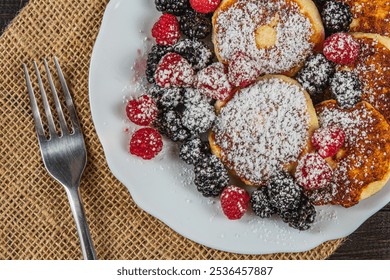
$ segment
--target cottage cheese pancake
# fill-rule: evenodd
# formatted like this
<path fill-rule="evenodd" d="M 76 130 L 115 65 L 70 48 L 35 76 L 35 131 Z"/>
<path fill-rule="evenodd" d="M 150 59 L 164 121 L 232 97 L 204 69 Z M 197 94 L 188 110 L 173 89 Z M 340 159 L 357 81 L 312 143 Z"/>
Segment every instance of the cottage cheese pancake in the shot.
<path fill-rule="evenodd" d="M 257 62 L 265 74 L 284 74 L 291 76 L 295 74 L 303 64 L 307 57 L 323 42 L 324 30 L 320 16 L 316 7 L 311 0 L 225 0 L 214 14 L 213 21 L 213 38 L 216 54 L 220 61 L 227 64 L 236 52 L 242 52 Z"/>
<path fill-rule="evenodd" d="M 386 37 L 374 34 L 360 33 L 351 33 L 359 43 L 361 47 L 360 55 L 354 64 L 346 66 L 338 66 L 338 70 L 347 70 L 354 71 L 357 75 L 362 85 L 362 99 L 370 104 L 382 114 L 383 114 L 387 121 L 390 122 L 390 39 Z"/>
<path fill-rule="evenodd" d="M 381 35 L 390 36 L 390 5 L 388 0 L 339 0 L 337 1 L 347 4 L 351 7 L 351 11 L 353 16 L 353 20 L 350 26 L 352 32 L 359 32 L 376 33 Z"/>
<path fill-rule="evenodd" d="M 210 136 L 210 142 L 213 153 L 220 157 L 229 170 L 247 184 L 252 185 L 261 185 L 265 183 L 273 172 L 284 168 L 288 169 L 293 167 L 300 155 L 309 149 L 309 137 L 318 126 L 317 118 L 310 98 L 300 85 L 290 78 L 276 75 L 263 77 L 250 87 L 239 90 L 230 101 L 222 105 L 213 130 Z"/>
<path fill-rule="evenodd" d="M 334 100 L 330 100 L 317 105 L 316 108 L 321 126 L 325 127 L 335 125 L 339 127 L 345 132 L 346 136 L 344 146 L 334 157 L 326 159 L 334 171 L 332 182 L 329 187 L 308 193 L 311 200 L 317 205 L 334 204 L 350 207 L 356 204 L 361 200 L 366 198 L 378 192 L 386 183 L 390 176 L 390 128 L 384 117 L 368 103 L 363 101 L 359 103 L 353 108 L 348 110 L 339 108 Z"/>

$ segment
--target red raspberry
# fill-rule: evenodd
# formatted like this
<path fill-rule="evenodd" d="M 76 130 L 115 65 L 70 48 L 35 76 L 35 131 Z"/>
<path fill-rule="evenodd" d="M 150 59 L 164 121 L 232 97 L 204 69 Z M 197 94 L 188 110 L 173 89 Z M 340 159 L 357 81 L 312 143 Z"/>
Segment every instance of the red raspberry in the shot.
<path fill-rule="evenodd" d="M 155 157 L 162 149 L 163 145 L 162 138 L 158 131 L 152 128 L 141 128 L 133 134 L 130 143 L 130 153 L 134 155 L 142 158 L 146 160 L 149 160 Z"/>
<path fill-rule="evenodd" d="M 333 172 L 329 165 L 322 157 L 317 154 L 312 153 L 306 155 L 299 161 L 295 175 L 296 181 L 297 183 L 307 190 L 312 190 L 324 188 L 328 186 L 332 178 Z"/>
<path fill-rule="evenodd" d="M 247 191 L 241 188 L 234 186 L 229 186 L 224 189 L 221 195 L 221 203 L 222 209 L 225 215 L 231 220 L 235 220 L 239 219 L 244 215 L 248 208 L 250 197 Z"/>
<path fill-rule="evenodd" d="M 360 51 L 360 46 L 358 42 L 350 35 L 346 33 L 337 33 L 332 35 L 325 40 L 324 45 L 323 53 L 327 59 L 334 62 L 338 64 L 346 65 L 351 64 L 358 58 Z"/>
<path fill-rule="evenodd" d="M 232 56 L 231 61 L 228 68 L 229 82 L 234 86 L 243 88 L 248 86 L 254 82 L 255 82 L 257 78 L 262 74 L 259 68 L 258 69 L 258 64 L 252 59 L 242 52 L 238 52 Z"/>
<path fill-rule="evenodd" d="M 204 13 L 205 14 L 213 12 L 217 9 L 221 2 L 221 0 L 190 0 L 191 7 L 196 11 L 200 13 Z"/>
<path fill-rule="evenodd" d="M 194 77 L 195 73 L 190 63 L 178 54 L 174 53 L 168 53 L 161 59 L 157 67 L 155 74 L 155 78 L 157 85 L 163 88 L 178 87 L 190 87 L 194 81 Z"/>
<path fill-rule="evenodd" d="M 221 63 L 215 63 L 198 72 L 196 86 L 199 92 L 209 97 L 214 99 L 223 101 L 227 99 L 231 95 L 232 91 L 232 87 L 228 81 L 228 77 L 225 70 L 225 66 Z"/>
<path fill-rule="evenodd" d="M 336 126 L 330 126 L 328 127 L 321 128 L 315 131 L 312 137 L 312 142 L 313 146 L 317 149 L 319 155 L 324 158 L 331 157 L 337 154 L 340 148 L 344 145 L 345 137 L 346 137 L 345 132 Z"/>
<path fill-rule="evenodd" d="M 143 95 L 138 98 L 130 100 L 126 107 L 126 113 L 129 119 L 134 123 L 141 126 L 149 126 L 156 118 L 158 111 L 155 101 L 149 95 Z"/>
<path fill-rule="evenodd" d="M 167 46 L 171 46 L 177 43 L 179 40 L 181 36 L 180 30 L 180 26 L 178 20 L 174 15 L 168 14 L 163 14 L 159 19 L 154 25 L 152 29 L 152 35 L 156 40 L 157 44 Z"/>

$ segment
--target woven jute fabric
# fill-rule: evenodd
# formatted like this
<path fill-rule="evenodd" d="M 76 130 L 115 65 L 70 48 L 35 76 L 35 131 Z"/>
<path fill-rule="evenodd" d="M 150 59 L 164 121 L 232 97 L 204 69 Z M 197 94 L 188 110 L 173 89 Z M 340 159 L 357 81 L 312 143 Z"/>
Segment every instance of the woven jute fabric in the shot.
<path fill-rule="evenodd" d="M 46 57 L 58 56 L 71 89 L 85 136 L 89 161 L 82 180 L 81 191 L 98 257 L 104 259 L 234 259 L 240 260 L 271 259 L 325 259 L 336 250 L 343 240 L 338 240 L 327 242 L 312 250 L 303 253 L 262 255 L 242 255 L 228 253 L 211 249 L 188 240 L 173 231 L 162 222 L 147 214 L 135 204 L 126 188 L 111 173 L 107 165 L 101 144 L 95 131 L 91 117 L 88 95 L 88 70 L 93 47 L 107 2 L 100 0 L 31 0 L 10 25 L 0 39 L 0 237 L 0 259 L 81 259 L 82 257 L 75 225 L 70 210 L 65 192 L 62 187 L 53 180 L 44 169 L 35 133 L 22 67 L 22 63 L 26 63 Z"/>

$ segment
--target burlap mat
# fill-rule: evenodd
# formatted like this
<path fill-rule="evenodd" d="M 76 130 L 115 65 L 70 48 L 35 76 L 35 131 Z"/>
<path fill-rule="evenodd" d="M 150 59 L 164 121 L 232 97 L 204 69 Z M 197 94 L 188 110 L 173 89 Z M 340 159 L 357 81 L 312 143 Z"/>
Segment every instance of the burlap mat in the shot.
<path fill-rule="evenodd" d="M 29 62 L 54 55 L 58 56 L 71 87 L 86 139 L 89 161 L 82 182 L 82 194 L 97 254 L 100 259 L 283 259 L 324 259 L 334 252 L 343 240 L 328 242 L 308 252 L 293 254 L 279 254 L 256 256 L 234 254 L 213 250 L 188 240 L 174 232 L 164 224 L 146 213 L 136 206 L 127 190 L 111 173 L 108 167 L 91 118 L 88 96 L 88 71 L 93 44 L 97 35 L 107 0 L 31 0 L 8 28 L 0 39 L 0 151 L 1 158 L 0 169 L 0 259 L 80 259 L 82 256 L 75 227 L 64 190 L 49 176 L 43 166 L 36 138 L 24 79 L 21 66 L 22 62 Z"/>

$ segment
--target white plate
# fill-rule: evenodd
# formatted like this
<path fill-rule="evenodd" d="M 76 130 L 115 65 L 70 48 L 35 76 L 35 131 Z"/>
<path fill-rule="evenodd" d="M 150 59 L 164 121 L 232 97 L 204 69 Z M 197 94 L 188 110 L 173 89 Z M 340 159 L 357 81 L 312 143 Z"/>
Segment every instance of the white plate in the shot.
<path fill-rule="evenodd" d="M 302 232 L 290 228 L 277 218 L 266 220 L 260 219 L 249 213 L 240 221 L 230 221 L 223 216 L 218 201 L 202 197 L 191 182 L 193 175 L 191 169 L 178 159 L 176 147 L 167 141 L 163 154 L 151 161 L 144 161 L 131 156 L 128 151 L 129 134 L 124 133 L 124 129 L 130 126 L 125 117 L 123 98 L 136 92 L 136 86 L 131 82 L 132 68 L 138 56 L 137 51 L 144 48 L 146 36 L 150 36 L 149 30 L 159 14 L 155 9 L 153 0 L 111 0 L 106 10 L 102 26 L 93 53 L 90 70 L 90 102 L 93 120 L 109 165 L 113 173 L 129 190 L 134 200 L 141 208 L 162 221 L 178 233 L 198 243 L 217 249 L 236 253 L 257 254 L 304 251 L 315 247 L 325 241 L 345 237 L 354 231 L 368 218 L 387 204 L 390 200 L 390 188 L 389 184 L 376 195 L 349 209 L 334 206 L 318 207 L 317 220 L 310 231 Z"/>

